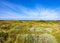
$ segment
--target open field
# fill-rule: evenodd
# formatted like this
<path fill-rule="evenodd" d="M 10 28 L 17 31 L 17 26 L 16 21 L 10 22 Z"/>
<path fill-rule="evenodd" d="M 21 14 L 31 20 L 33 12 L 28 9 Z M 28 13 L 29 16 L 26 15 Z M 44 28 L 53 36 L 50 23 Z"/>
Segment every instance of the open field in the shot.
<path fill-rule="evenodd" d="M 41 20 L 34 20 L 36 21 L 32 20 L 25 20 L 27 21 L 23 20 L 0 20 L 0 43 L 60 43 L 60 21 L 52 20 L 51 21 L 45 20 L 47 21 Z"/>

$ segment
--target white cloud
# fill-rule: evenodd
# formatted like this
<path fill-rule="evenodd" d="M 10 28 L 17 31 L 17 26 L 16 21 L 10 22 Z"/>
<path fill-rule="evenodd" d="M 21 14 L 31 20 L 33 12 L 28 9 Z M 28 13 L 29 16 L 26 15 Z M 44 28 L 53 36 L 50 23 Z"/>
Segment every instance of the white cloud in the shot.
<path fill-rule="evenodd" d="M 56 8 L 58 9 L 51 9 L 43 7 L 40 7 L 36 6 L 32 9 L 19 5 L 14 5 L 16 4 L 2 2 L 0 5 L 1 6 L 3 7 L 1 8 L 0 9 L 1 9 L 0 14 L 0 19 L 12 19 L 25 20 L 60 20 L 59 17 L 60 19 L 60 9 Z"/>

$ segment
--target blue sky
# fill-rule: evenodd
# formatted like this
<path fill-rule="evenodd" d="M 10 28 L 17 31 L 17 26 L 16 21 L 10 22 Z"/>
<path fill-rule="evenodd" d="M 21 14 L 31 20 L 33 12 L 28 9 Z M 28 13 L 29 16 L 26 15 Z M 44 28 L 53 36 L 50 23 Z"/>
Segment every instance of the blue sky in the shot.
<path fill-rule="evenodd" d="M 0 0 L 0 20 L 60 20 L 60 0 Z"/>

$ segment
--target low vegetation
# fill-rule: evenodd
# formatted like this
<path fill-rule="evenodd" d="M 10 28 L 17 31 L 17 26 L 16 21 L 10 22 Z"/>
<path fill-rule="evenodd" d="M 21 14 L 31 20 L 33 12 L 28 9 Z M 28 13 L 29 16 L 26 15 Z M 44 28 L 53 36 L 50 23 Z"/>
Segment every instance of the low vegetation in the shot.
<path fill-rule="evenodd" d="M 32 20 L 0 20 L 0 43 L 60 43 L 60 21 L 53 20 L 47 21 L 49 20 L 34 20 L 36 21 Z"/>

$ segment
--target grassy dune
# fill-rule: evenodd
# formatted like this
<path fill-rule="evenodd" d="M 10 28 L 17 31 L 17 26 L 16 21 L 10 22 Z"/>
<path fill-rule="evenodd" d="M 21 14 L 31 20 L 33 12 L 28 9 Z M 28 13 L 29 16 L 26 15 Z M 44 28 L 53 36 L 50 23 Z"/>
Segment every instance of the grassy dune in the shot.
<path fill-rule="evenodd" d="M 33 21 L 35 20 L 29 20 L 31 21 L 27 20 L 26 21 L 24 20 L 0 20 L 0 43 L 60 43 L 60 21 L 53 20 L 47 21 L 49 20 L 43 21 L 45 20 L 37 20 Z"/>

